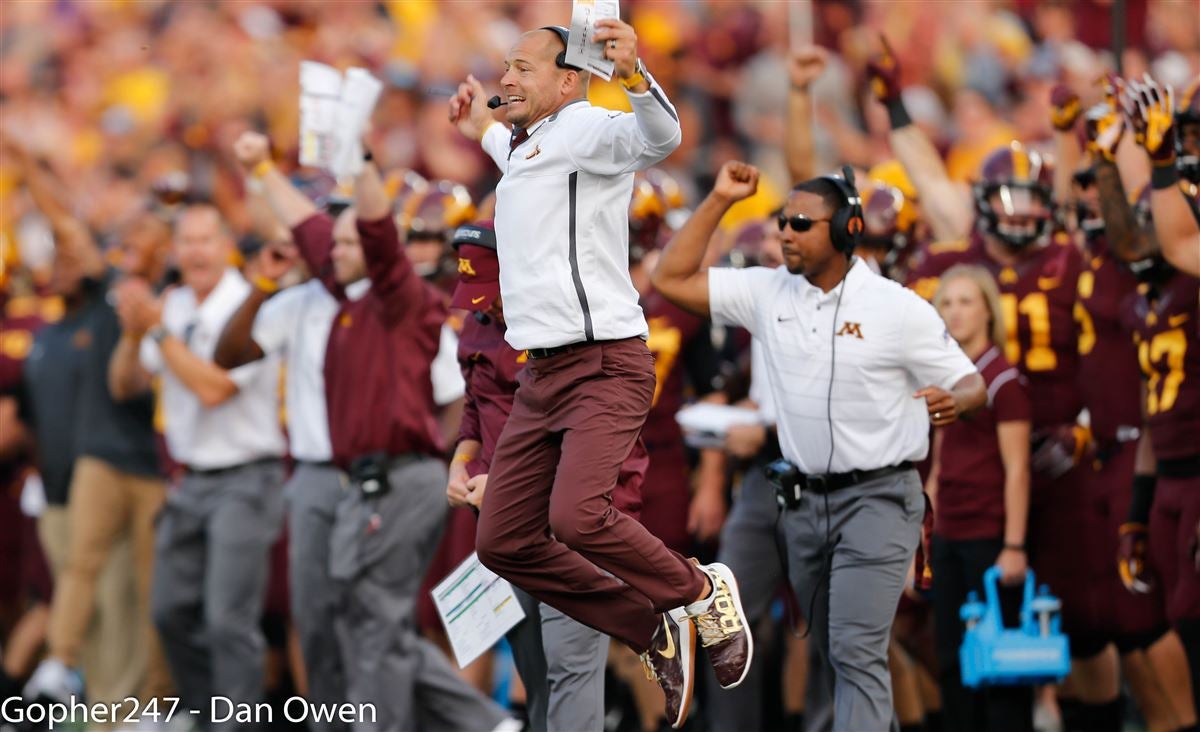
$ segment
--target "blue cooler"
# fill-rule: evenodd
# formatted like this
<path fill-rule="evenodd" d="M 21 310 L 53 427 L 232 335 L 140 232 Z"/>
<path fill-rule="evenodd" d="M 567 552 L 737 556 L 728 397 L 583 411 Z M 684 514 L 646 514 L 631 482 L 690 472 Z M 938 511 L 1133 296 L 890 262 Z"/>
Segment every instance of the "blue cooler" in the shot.
<path fill-rule="evenodd" d="M 959 614 L 967 626 L 959 653 L 963 685 L 970 688 L 997 685 L 1029 685 L 1060 681 L 1070 672 L 1069 639 L 1061 632 L 1061 603 L 1044 585 L 1034 594 L 1035 580 L 1033 570 L 1027 570 L 1019 628 L 1006 628 L 1003 623 L 997 587 L 1000 577 L 1000 570 L 994 566 L 985 571 L 983 582 L 987 604 L 979 602 L 977 593 L 971 591 Z"/>

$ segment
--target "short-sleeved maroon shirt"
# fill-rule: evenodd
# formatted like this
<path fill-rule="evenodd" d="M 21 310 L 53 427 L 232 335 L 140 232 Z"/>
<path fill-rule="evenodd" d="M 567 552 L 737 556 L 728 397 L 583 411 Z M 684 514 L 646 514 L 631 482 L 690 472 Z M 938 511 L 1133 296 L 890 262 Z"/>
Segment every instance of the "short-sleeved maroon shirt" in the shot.
<path fill-rule="evenodd" d="M 1026 378 L 1005 357 L 1000 348 L 992 346 L 974 362 L 987 384 L 988 400 L 986 406 L 943 428 L 935 512 L 935 534 L 951 540 L 997 538 L 1003 535 L 1005 514 L 1004 503 L 1005 472 L 998 443 L 997 426 L 1000 422 L 1032 420 L 1032 409 Z"/>

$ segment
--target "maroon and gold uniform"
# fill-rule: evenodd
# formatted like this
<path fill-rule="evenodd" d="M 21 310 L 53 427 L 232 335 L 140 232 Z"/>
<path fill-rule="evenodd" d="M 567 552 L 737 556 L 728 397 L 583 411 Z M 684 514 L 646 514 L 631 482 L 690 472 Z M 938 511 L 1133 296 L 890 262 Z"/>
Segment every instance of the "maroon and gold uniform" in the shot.
<path fill-rule="evenodd" d="M 982 265 L 994 275 L 999 289 L 1007 333 L 1004 356 L 1026 376 L 1032 405 L 1032 427 L 1036 436 L 1070 429 L 1082 408 L 1082 398 L 1076 377 L 1079 365 L 1078 334 L 1075 319 L 1076 292 L 1083 265 L 1082 255 L 1066 236 L 1053 236 L 1047 245 L 1026 251 L 1020 261 L 1011 266 L 998 263 L 986 252 L 983 233 L 974 232 L 967 242 L 931 245 L 910 275 L 908 285 L 928 299 L 936 292 L 942 273 L 956 264 Z M 1081 510 L 1083 492 L 1082 470 L 1078 466 L 1056 477 L 1033 471 L 1031 485 L 1031 505 L 1027 535 L 1031 563 L 1039 581 L 1045 583 L 1063 599 L 1064 628 L 1075 637 L 1092 632 L 1102 633 L 1109 605 L 1093 598 L 1093 577 L 1113 575 L 1111 554 L 1088 553 L 1088 567 L 1081 567 L 1077 534 L 1062 531 L 1063 522 L 1090 513 Z M 1073 640 L 1072 651 L 1086 656 L 1100 648 Z"/>
<path fill-rule="evenodd" d="M 1196 571 L 1193 554 L 1200 515 L 1200 397 L 1200 306 L 1200 279 L 1176 272 L 1158 287 L 1139 286 L 1137 294 L 1127 300 L 1126 322 L 1132 331 L 1146 388 L 1145 418 L 1157 463 L 1158 482 L 1149 524 L 1150 558 L 1166 593 L 1166 615 L 1171 622 L 1200 619 L 1200 574 Z"/>
<path fill-rule="evenodd" d="M 1083 263 L 1079 251 L 1064 237 L 1056 237 L 1044 247 L 1030 251 L 1024 259 L 1012 266 L 1000 265 L 986 253 L 982 234 L 976 232 L 966 241 L 931 245 L 909 277 L 907 285 L 927 299 L 932 299 L 944 271 L 957 264 L 974 264 L 986 267 L 996 279 L 1000 292 L 1007 330 L 1005 357 L 1021 370 L 1028 380 L 1033 401 L 1033 429 L 1037 430 L 1074 422 L 1081 408 L 1081 397 L 1076 382 L 1078 362 L 1074 308 L 1077 285 Z"/>
<path fill-rule="evenodd" d="M 1095 446 L 1094 458 L 1081 467 L 1086 493 L 1080 536 L 1086 543 L 1085 555 L 1099 560 L 1086 565 L 1092 570 L 1093 607 L 1109 607 L 1108 613 L 1099 613 L 1100 625 L 1133 640 L 1154 633 L 1165 625 L 1160 587 L 1145 595 L 1125 591 L 1109 559 L 1117 555 L 1119 530 L 1129 506 L 1139 430 L 1142 420 L 1140 400 L 1140 374 L 1137 353 L 1123 322 L 1122 305 L 1135 291 L 1138 283 L 1128 266 L 1114 259 L 1102 234 L 1088 240 L 1083 271 L 1079 277 L 1075 315 L 1078 326 L 1079 383 Z"/>
<path fill-rule="evenodd" d="M 691 498 L 689 461 L 676 415 L 684 405 L 689 391 L 696 396 L 703 396 L 713 390 L 719 367 L 717 357 L 711 341 L 708 322 L 676 307 L 655 291 L 643 298 L 642 304 L 649 327 L 648 347 L 654 356 L 657 381 L 651 408 L 641 435 L 651 458 L 643 492 L 642 523 L 671 549 L 686 554 L 692 550 L 692 542 L 687 529 L 688 511 Z"/>
<path fill-rule="evenodd" d="M 0 463 L 0 556 L 13 559 L 0 565 L 0 608 L 6 609 L 22 599 L 25 592 L 30 592 L 41 601 L 49 601 L 51 589 L 50 573 L 36 535 L 35 521 L 21 513 L 19 499 L 24 477 L 29 466 L 28 455 L 22 455 Z M 0 292 L 0 395 L 14 394 L 20 388 L 24 362 L 32 347 L 34 334 L 45 324 L 62 316 L 62 301 L 58 298 L 43 298 L 35 296 L 8 297 Z"/>

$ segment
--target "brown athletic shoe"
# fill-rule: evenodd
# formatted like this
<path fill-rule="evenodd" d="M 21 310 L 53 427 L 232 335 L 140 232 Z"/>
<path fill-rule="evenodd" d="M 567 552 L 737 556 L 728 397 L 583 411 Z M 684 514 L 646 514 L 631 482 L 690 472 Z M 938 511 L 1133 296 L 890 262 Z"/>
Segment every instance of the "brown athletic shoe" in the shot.
<path fill-rule="evenodd" d="M 699 567 L 710 577 L 714 590 L 710 598 L 687 606 L 686 611 L 695 623 L 703 647 L 714 669 L 717 680 L 723 688 L 729 689 L 738 686 L 744 679 L 749 669 L 753 655 L 753 639 L 748 629 L 746 618 L 741 602 L 736 579 L 729 567 L 719 562 Z"/>
<path fill-rule="evenodd" d="M 660 625 L 654 633 L 650 649 L 640 656 L 648 679 L 658 683 L 664 692 L 666 718 L 673 728 L 680 728 L 687 717 L 693 693 L 693 679 L 695 652 L 695 627 L 684 610 L 680 608 L 660 615 Z"/>

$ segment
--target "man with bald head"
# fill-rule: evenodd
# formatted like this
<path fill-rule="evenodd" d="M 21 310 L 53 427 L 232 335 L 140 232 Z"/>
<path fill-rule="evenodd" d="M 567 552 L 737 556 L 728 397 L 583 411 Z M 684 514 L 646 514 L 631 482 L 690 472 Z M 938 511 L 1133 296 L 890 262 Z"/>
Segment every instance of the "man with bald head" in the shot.
<path fill-rule="evenodd" d="M 721 685 L 733 687 L 743 680 L 752 653 L 734 577 L 723 564 L 700 567 L 668 549 L 636 521 L 613 507 L 611 492 L 646 418 L 655 388 L 654 358 L 645 344 L 649 330 L 628 272 L 628 209 L 636 171 L 659 163 L 681 143 L 678 115 L 637 57 L 634 28 L 618 19 L 601 19 L 594 34 L 626 90 L 633 114 L 592 107 L 586 100 L 588 73 L 565 62 L 568 30 L 553 25 L 525 33 L 507 55 L 501 97 L 487 104 L 483 87 L 470 76 L 449 103 L 450 119 L 465 136 L 478 140 L 504 174 L 496 190 L 495 225 L 508 344 L 528 353 L 527 367 L 519 374 L 514 406 L 497 445 L 480 514 L 476 548 L 482 563 L 541 601 L 633 647 L 665 693 L 667 718 L 676 728 L 685 721 L 690 703 L 697 628 Z M 488 111 L 503 104 L 511 131 Z"/>

